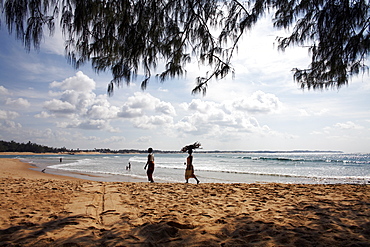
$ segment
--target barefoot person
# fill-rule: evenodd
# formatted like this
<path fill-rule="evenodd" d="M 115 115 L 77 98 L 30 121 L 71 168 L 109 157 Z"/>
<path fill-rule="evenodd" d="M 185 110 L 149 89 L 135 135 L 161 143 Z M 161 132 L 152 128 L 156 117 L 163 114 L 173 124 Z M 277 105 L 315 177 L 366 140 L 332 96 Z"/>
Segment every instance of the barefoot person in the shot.
<path fill-rule="evenodd" d="M 194 178 L 197 182 L 198 185 L 200 181 L 197 178 L 194 173 L 194 168 L 192 164 L 193 157 L 192 154 L 192 150 L 191 148 L 188 152 L 189 156 L 187 158 L 185 174 L 186 183 L 188 183 L 188 181 L 190 178 Z"/>
<path fill-rule="evenodd" d="M 184 152 L 188 151 L 189 156 L 187 157 L 186 164 L 185 176 L 186 182 L 187 183 L 190 178 L 194 178 L 197 182 L 198 185 L 200 181 L 197 178 L 194 173 L 194 168 L 192 163 L 193 159 L 192 152 L 193 154 L 193 149 L 199 148 L 201 144 L 196 142 L 196 143 L 186 146 L 181 150 Z"/>
<path fill-rule="evenodd" d="M 144 168 L 145 170 L 148 166 L 147 172 L 148 180 L 149 181 L 153 183 L 154 182 L 153 178 L 154 166 L 154 159 L 153 150 L 154 149 L 150 148 L 148 150 L 149 155 L 148 153 L 148 159 L 146 164 Z"/>

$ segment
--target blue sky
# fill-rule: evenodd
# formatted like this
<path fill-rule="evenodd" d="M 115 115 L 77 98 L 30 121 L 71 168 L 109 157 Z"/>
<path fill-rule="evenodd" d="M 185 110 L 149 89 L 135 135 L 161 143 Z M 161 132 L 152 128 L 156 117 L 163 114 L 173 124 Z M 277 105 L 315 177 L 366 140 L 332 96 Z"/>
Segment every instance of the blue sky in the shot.
<path fill-rule="evenodd" d="M 297 47 L 289 49 L 284 53 L 276 50 L 275 37 L 284 33 L 270 27 L 268 20 L 264 20 L 251 32 L 246 34 L 232 62 L 236 71 L 235 79 L 229 76 L 224 80 L 210 82 L 206 96 L 190 94 L 197 76 L 203 75 L 207 68 L 200 67 L 195 59 L 187 68 L 186 76 L 161 83 L 153 79 L 146 90 L 142 91 L 138 82 L 116 88 L 112 97 L 107 96 L 106 90 L 111 78 L 109 73 L 97 74 L 87 65 L 77 70 L 73 69 L 64 56 L 62 37 L 46 38 L 39 52 L 33 51 L 27 54 L 21 43 L 7 33 L 3 25 L 0 31 L 1 42 L 0 51 L 0 139 L 8 141 L 25 142 L 29 141 L 47 146 L 86 149 L 102 148 L 119 149 L 146 149 L 150 147 L 163 150 L 180 150 L 184 145 L 199 141 L 205 150 L 338 150 L 346 152 L 370 152 L 370 79 L 368 74 L 352 78 L 348 86 L 333 90 L 313 91 L 302 90 L 293 80 L 291 69 L 295 67 L 306 67 L 310 59 L 306 48 Z"/>

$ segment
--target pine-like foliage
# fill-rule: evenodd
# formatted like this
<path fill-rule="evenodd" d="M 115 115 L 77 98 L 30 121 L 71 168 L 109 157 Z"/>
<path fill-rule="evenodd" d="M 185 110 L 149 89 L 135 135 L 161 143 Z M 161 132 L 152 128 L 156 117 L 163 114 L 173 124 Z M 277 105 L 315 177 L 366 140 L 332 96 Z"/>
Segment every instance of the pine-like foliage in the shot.
<path fill-rule="evenodd" d="M 282 50 L 291 45 L 310 45 L 312 60 L 308 69 L 295 69 L 294 77 L 303 87 L 314 88 L 333 86 L 340 86 L 347 83 L 350 76 L 365 71 L 369 47 L 369 2 L 364 0 L 257 0 L 251 1 L 223 0 L 0 0 L 0 7 L 9 31 L 16 33 L 16 37 L 23 40 L 26 49 L 39 48 L 45 29 L 52 34 L 55 29 L 55 23 L 60 22 L 66 42 L 66 56 L 76 68 L 89 61 L 97 72 L 111 70 L 112 80 L 108 87 L 108 92 L 112 93 L 115 86 L 123 82 L 130 83 L 139 73 L 144 75 L 141 85 L 144 89 L 159 63 L 164 62 L 165 68 L 156 76 L 162 81 L 171 78 L 181 76 L 186 73 L 185 67 L 192 57 L 212 69 L 198 78 L 193 93 L 206 92 L 208 82 L 213 78 L 221 79 L 230 73 L 235 73 L 230 61 L 236 50 L 241 36 L 256 23 L 261 15 L 268 13 L 274 13 L 274 26 L 281 28 L 293 27 L 290 37 L 279 37 L 279 46 Z"/>
<path fill-rule="evenodd" d="M 309 44 L 312 59 L 309 69 L 301 69 L 295 68 L 294 78 L 304 87 L 310 88 L 339 87 L 347 83 L 350 76 L 369 70 L 365 63 L 369 55 L 370 41 L 370 20 L 369 13 L 370 9 L 368 0 L 305 0 L 298 1 L 294 0 L 277 0 L 274 5 L 277 10 L 275 17 L 275 26 L 287 28 L 293 23 L 294 29 L 289 37 L 279 39 L 279 47 L 284 50 L 287 46 Z"/>

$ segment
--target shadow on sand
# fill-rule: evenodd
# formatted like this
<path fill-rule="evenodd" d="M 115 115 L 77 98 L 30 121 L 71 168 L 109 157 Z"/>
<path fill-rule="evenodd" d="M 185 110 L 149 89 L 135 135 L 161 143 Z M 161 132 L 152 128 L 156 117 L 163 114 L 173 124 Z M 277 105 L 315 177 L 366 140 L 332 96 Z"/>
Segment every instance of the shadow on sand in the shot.
<path fill-rule="evenodd" d="M 347 186 L 345 192 L 341 186 L 257 185 L 219 185 L 215 184 L 193 185 L 160 184 L 152 185 L 145 184 L 95 183 L 84 184 L 77 188 L 74 184 L 64 185 L 65 190 L 57 189 L 55 182 L 42 183 L 52 187 L 48 191 L 66 195 L 69 186 L 74 186 L 71 200 L 83 206 L 86 213 L 77 214 L 72 211 L 61 211 L 57 214 L 48 207 L 49 212 L 36 217 L 35 208 L 23 215 L 14 213 L 7 218 L 0 218 L 10 223 L 10 227 L 0 230 L 0 246 L 344 246 L 370 246 L 370 206 L 368 186 Z M 12 198 L 22 195 L 15 192 L 29 189 L 19 182 L 13 186 Z M 9 196 L 4 198 L 10 202 L 14 203 Z M 96 200 L 96 204 L 91 204 L 92 199 Z M 98 209 L 102 202 L 106 205 Z M 26 204 L 22 210 L 28 209 Z M 88 211 L 92 208 L 97 211 Z M 62 205 L 58 209 L 66 207 Z"/>

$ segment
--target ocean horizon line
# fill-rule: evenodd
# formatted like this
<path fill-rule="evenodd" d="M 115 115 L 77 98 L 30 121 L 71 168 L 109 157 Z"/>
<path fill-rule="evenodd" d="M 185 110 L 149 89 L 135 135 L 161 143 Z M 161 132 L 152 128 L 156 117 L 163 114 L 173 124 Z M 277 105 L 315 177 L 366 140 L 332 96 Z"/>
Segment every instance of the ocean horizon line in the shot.
<path fill-rule="evenodd" d="M 36 152 L 22 151 L 10 152 L 4 151 L 6 152 L 0 152 L 0 155 L 10 155 L 13 153 L 19 153 L 17 154 L 23 153 L 46 154 L 50 153 L 55 154 L 91 154 L 126 154 L 143 153 L 147 153 L 147 150 L 131 149 L 114 150 L 104 149 L 94 150 L 80 149 L 78 150 L 72 150 L 64 152 Z M 203 150 L 197 149 L 196 153 L 255 153 L 267 154 L 282 153 L 287 153 L 285 154 L 294 153 L 345 153 L 344 151 L 332 150 L 283 150 L 285 151 L 279 150 Z M 153 151 L 156 153 L 183 153 L 182 151 L 166 150 L 154 149 Z"/>

